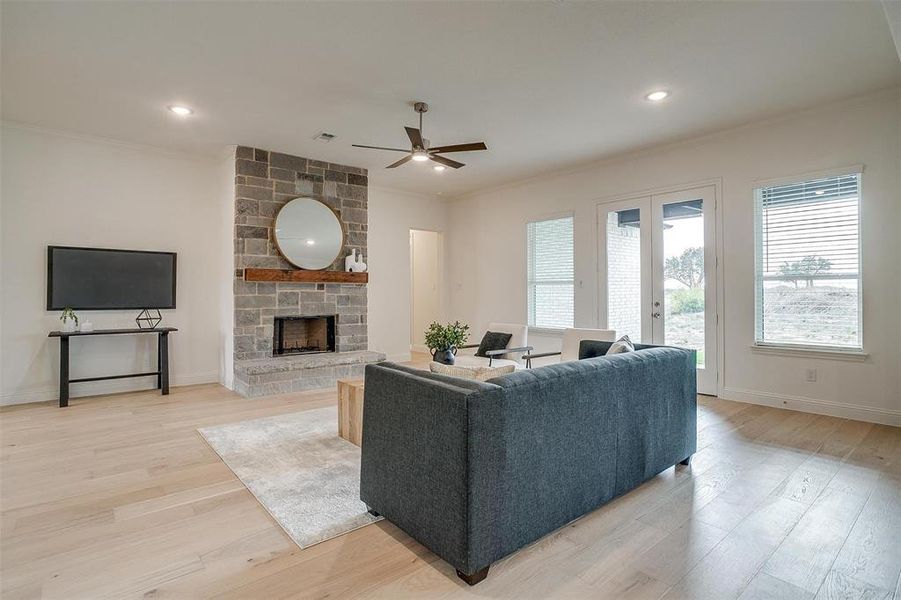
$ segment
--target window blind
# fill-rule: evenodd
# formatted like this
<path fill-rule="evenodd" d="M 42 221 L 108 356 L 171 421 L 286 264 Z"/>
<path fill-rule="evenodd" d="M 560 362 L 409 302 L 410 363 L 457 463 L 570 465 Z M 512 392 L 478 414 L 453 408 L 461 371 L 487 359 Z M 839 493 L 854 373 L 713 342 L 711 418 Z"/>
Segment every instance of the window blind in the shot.
<path fill-rule="evenodd" d="M 574 297 L 573 217 L 565 217 L 527 223 L 528 247 L 528 324 L 533 327 L 564 328 L 573 327 Z"/>
<path fill-rule="evenodd" d="M 767 345 L 810 346 L 855 350 L 861 348 L 860 235 L 859 207 L 860 199 L 860 174 L 851 174 L 756 189 L 756 343 Z"/>

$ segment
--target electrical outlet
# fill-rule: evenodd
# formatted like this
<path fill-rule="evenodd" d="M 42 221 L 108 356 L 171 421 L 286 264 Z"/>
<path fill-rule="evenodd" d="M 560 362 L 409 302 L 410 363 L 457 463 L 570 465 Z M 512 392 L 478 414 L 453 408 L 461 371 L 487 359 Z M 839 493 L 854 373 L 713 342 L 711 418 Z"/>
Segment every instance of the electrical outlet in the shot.
<path fill-rule="evenodd" d="M 806 382 L 816 382 L 817 380 L 817 370 L 815 369 L 807 369 L 806 372 Z"/>

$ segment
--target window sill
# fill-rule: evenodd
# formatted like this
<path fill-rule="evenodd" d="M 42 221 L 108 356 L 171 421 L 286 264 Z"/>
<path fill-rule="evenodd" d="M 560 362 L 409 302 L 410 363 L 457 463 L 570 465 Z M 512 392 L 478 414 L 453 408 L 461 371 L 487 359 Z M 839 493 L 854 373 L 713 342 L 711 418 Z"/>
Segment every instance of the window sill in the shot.
<path fill-rule="evenodd" d="M 556 328 L 544 327 L 528 326 L 528 332 L 532 334 L 550 336 L 562 337 L 562 336 L 566 328 Z"/>
<path fill-rule="evenodd" d="M 868 360 L 869 354 L 865 352 L 854 350 L 847 350 L 805 347 L 765 345 L 759 345 L 755 344 L 750 347 L 753 352 L 768 355 L 808 358 L 849 361 L 854 362 L 862 362 Z"/>

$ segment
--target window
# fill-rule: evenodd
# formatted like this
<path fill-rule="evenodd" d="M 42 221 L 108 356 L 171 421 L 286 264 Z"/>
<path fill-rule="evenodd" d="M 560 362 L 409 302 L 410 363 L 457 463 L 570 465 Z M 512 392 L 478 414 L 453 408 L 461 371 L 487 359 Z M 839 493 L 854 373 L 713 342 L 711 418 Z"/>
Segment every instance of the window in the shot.
<path fill-rule="evenodd" d="M 528 245 L 528 325 L 532 327 L 557 328 L 573 327 L 574 301 L 573 216 L 558 218 L 528 223 L 527 229 Z"/>
<path fill-rule="evenodd" d="M 784 185 L 756 188 L 756 344 L 761 345 L 794 346 L 852 351 L 861 351 L 861 293 L 859 232 L 860 174 L 856 173 Z"/>

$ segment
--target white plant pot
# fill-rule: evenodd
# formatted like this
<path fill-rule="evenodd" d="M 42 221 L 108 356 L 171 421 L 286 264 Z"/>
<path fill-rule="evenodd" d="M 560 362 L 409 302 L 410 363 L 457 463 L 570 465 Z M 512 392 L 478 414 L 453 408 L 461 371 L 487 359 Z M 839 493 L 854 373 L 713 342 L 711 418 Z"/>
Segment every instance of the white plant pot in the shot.
<path fill-rule="evenodd" d="M 69 319 L 62 322 L 62 331 L 70 333 L 77 331 L 77 326 L 74 320 Z"/>

